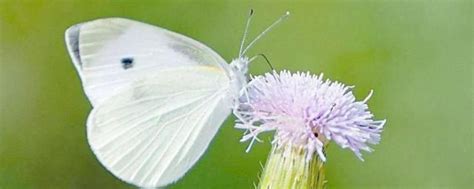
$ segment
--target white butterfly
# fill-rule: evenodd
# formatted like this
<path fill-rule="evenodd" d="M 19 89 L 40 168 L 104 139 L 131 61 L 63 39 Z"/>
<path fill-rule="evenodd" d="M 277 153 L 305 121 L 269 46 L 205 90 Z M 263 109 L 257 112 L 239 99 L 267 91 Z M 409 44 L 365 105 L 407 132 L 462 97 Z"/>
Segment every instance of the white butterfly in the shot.
<path fill-rule="evenodd" d="M 104 167 L 114 175 L 124 181 L 142 187 L 158 187 L 167 185 L 181 178 L 196 162 L 205 151 L 220 126 L 231 112 L 234 101 L 247 81 L 246 73 L 248 64 L 256 57 L 250 59 L 244 56 L 245 52 L 272 27 L 288 16 L 288 12 L 265 30 L 243 50 L 243 46 L 251 16 L 248 19 L 238 58 L 227 64 L 225 60 L 210 48 L 195 40 L 162 28 L 122 18 L 112 18 L 100 19 L 72 26 L 66 32 L 65 36 L 68 50 L 81 79 L 84 90 L 93 107 L 87 121 L 87 138 L 92 150 Z"/>

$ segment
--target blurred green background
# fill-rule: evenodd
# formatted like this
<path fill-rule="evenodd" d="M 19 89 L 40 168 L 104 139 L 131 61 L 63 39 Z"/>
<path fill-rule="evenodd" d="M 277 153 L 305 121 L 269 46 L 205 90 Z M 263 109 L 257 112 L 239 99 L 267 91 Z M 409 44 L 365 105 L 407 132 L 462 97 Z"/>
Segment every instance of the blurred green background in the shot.
<path fill-rule="evenodd" d="M 74 24 L 102 17 L 127 17 L 163 27 L 187 35 L 208 45 L 229 61 L 237 55 L 241 35 L 249 9 L 254 8 L 256 12 L 249 36 L 254 36 L 287 10 L 291 11 L 291 17 L 257 44 L 248 54 L 265 53 L 277 69 L 324 72 L 326 77 L 356 86 L 355 93 L 360 100 L 372 89 L 376 92 L 368 104 L 377 118 L 388 120 L 381 142 L 372 154 L 365 154 L 365 162 L 360 162 L 351 152 L 332 145 L 328 151 L 327 174 L 330 188 L 472 188 L 474 184 L 473 139 L 473 5 L 472 1 L 290 1 L 98 1 L 14 1 L 0 0 L 0 188 L 134 188 L 115 178 L 100 166 L 88 146 L 85 136 L 85 121 L 91 107 L 83 93 L 80 82 L 66 50 L 63 37 L 65 29 Z M 265 143 L 255 145 L 250 153 L 244 153 L 247 143 L 238 143 L 243 131 L 233 129 L 233 116 L 222 127 L 205 155 L 184 178 L 168 188 L 252 188 L 270 149 L 269 134 Z M 250 66 L 251 74 L 262 74 L 270 69 L 261 61 Z"/>

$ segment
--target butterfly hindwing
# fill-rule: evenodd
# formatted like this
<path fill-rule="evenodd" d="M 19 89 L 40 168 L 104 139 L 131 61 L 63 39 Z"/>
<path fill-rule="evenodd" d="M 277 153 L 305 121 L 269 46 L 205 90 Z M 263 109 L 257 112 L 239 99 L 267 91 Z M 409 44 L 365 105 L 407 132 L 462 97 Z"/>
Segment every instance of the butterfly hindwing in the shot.
<path fill-rule="evenodd" d="M 143 187 L 152 187 L 163 186 L 173 182 L 183 176 L 199 158 L 204 152 L 220 126 L 230 112 L 231 100 L 228 96 L 229 81 L 225 73 L 213 67 L 194 66 L 196 67 L 175 68 L 159 71 L 155 75 L 142 80 L 138 80 L 102 103 L 93 110 L 88 119 L 87 132 L 89 144 L 100 162 L 111 172 L 116 176 L 125 181 Z"/>

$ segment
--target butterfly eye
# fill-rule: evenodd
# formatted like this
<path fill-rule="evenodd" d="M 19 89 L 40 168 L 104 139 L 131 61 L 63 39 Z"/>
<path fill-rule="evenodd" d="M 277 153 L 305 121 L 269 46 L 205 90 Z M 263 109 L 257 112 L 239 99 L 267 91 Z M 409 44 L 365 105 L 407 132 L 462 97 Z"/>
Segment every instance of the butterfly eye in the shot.
<path fill-rule="evenodd" d="M 134 62 L 133 58 L 127 57 L 128 58 L 123 58 L 121 61 L 123 69 L 128 69 L 133 67 L 133 62 Z"/>

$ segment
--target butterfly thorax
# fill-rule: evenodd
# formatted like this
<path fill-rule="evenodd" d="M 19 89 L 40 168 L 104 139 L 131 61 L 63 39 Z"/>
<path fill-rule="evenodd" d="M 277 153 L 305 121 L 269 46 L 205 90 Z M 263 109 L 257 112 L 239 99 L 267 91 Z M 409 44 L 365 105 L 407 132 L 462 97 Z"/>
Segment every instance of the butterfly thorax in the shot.
<path fill-rule="evenodd" d="M 231 71 L 230 69 L 231 86 L 232 86 L 231 90 L 231 94 L 236 95 L 235 98 L 236 100 L 238 97 L 238 95 L 243 87 L 247 84 L 247 74 L 248 70 L 249 58 L 247 57 L 240 57 L 231 61 L 230 65 Z"/>

